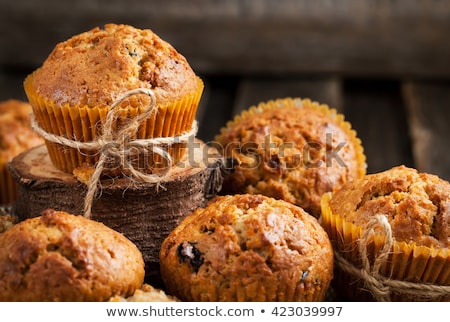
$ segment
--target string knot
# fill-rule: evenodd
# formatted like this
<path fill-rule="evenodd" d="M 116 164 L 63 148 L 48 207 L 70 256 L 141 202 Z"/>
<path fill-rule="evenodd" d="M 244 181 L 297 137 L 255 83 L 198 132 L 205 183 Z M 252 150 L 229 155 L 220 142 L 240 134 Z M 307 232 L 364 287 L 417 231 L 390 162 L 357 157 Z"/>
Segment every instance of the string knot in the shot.
<path fill-rule="evenodd" d="M 171 137 L 161 137 L 146 139 L 135 139 L 137 129 L 142 122 L 157 112 L 156 97 L 151 89 L 140 88 L 127 91 L 118 97 L 110 106 L 102 127 L 102 132 L 100 136 L 91 142 L 80 142 L 46 132 L 37 122 L 33 114 L 31 116 L 31 125 L 35 131 L 48 141 L 80 150 L 94 151 L 100 155 L 95 165 L 93 173 L 88 182 L 88 190 L 85 197 L 84 216 L 90 218 L 93 201 L 98 189 L 100 178 L 105 169 L 119 168 L 129 173 L 132 177 L 144 182 L 156 184 L 158 188 L 164 188 L 160 183 L 168 174 L 174 162 L 167 148 L 176 143 L 185 143 L 197 134 L 197 124 L 195 120 L 190 130 L 179 135 Z M 143 94 L 150 97 L 150 103 L 145 107 L 143 112 L 131 119 L 117 131 L 113 130 L 118 115 L 118 111 L 121 104 L 130 97 L 138 94 Z M 148 157 L 158 155 L 160 160 L 153 165 L 151 173 L 147 173 L 135 167 L 133 161 L 141 156 Z"/>
<path fill-rule="evenodd" d="M 420 296 L 421 298 L 436 299 L 450 295 L 450 286 L 439 285 L 433 284 L 398 280 L 392 279 L 383 275 L 381 270 L 388 260 L 395 241 L 393 236 L 391 227 L 386 216 L 382 214 L 377 214 L 370 219 L 366 224 L 360 237 L 357 242 L 357 246 L 361 261 L 361 267 L 359 268 L 352 263 L 348 261 L 335 250 L 334 254 L 336 265 L 343 271 L 351 275 L 364 282 L 364 286 L 374 297 L 378 301 L 391 301 L 391 295 L 394 293 Z M 372 262 L 369 257 L 368 250 L 368 245 L 374 241 L 374 237 L 380 228 L 385 239 L 383 245 L 379 251 L 375 253 Z"/>

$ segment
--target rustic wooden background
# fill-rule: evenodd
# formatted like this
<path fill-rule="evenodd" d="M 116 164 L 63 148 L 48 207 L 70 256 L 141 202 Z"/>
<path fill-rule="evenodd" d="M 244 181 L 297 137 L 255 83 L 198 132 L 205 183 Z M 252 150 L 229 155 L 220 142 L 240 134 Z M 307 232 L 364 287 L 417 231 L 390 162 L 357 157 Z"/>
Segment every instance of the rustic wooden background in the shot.
<path fill-rule="evenodd" d="M 73 35 L 110 22 L 130 24 L 140 28 L 152 29 L 186 56 L 194 69 L 205 81 L 206 88 L 197 117 L 200 127 L 198 137 L 206 141 L 212 140 L 226 122 L 242 110 L 262 101 L 289 96 L 294 97 L 307 97 L 336 108 L 351 122 L 363 142 L 368 160 L 368 172 L 376 172 L 401 164 L 437 174 L 450 181 L 450 153 L 448 149 L 450 114 L 450 1 L 440 0 L 309 0 L 192 0 L 188 1 L 180 0 L 80 0 L 76 1 L 56 0 L 0 0 L 0 100 L 11 98 L 25 99 L 22 84 L 24 77 L 42 63 L 55 45 Z"/>

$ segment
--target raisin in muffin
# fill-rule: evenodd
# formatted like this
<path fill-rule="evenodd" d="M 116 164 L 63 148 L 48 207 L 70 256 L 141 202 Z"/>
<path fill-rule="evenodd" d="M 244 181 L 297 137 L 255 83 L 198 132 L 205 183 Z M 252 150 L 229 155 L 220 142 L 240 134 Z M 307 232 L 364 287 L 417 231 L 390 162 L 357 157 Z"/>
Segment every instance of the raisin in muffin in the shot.
<path fill-rule="evenodd" d="M 31 103 L 38 124 L 47 132 L 81 142 L 91 142 L 102 134 L 107 112 L 121 95 L 128 91 L 142 88 L 152 90 L 156 100 L 156 110 L 137 127 L 135 133 L 124 133 L 132 138 L 143 139 L 177 136 L 191 129 L 203 88 L 203 82 L 193 71 L 185 57 L 170 44 L 148 29 L 139 29 L 132 26 L 120 24 L 108 24 L 102 29 L 97 27 L 58 43 L 40 67 L 27 77 L 24 83 L 25 91 Z M 92 165 L 98 160 L 98 151 L 79 151 L 75 148 L 63 148 L 58 144 L 46 141 L 52 162 L 62 171 L 69 173 L 85 164 Z M 151 97 L 144 94 L 136 94 L 123 101 L 116 112 L 117 119 L 113 126 L 114 134 L 119 133 L 125 124 L 145 111 L 151 103 Z M 174 164 L 182 156 L 182 144 L 166 149 L 173 158 Z M 154 163 L 151 154 L 146 160 L 137 162 L 135 166 L 150 171 Z"/>
<path fill-rule="evenodd" d="M 322 202 L 322 224 L 332 240 L 338 261 L 335 282 L 340 284 L 335 289 L 351 300 L 390 300 L 401 301 L 450 300 L 450 218 L 450 183 L 435 175 L 419 172 L 415 169 L 403 166 L 397 166 L 382 172 L 367 175 L 360 179 L 349 182 L 336 192 L 324 195 Z M 365 272 L 370 267 L 370 276 L 361 276 L 361 268 Z M 411 282 L 405 286 L 400 282 Z M 371 279 L 377 278 L 378 282 Z"/>
<path fill-rule="evenodd" d="M 121 234 L 98 222 L 59 211 L 47 210 L 39 216 L 18 223 L 0 235 L 0 301 L 105 301 L 114 296 L 129 296 L 142 286 L 144 278 L 144 264 L 141 253 L 134 244 Z"/>
<path fill-rule="evenodd" d="M 263 195 L 237 194 L 216 197 L 204 208 L 200 208 L 185 218 L 180 224 L 164 241 L 161 247 L 160 256 L 161 273 L 168 293 L 184 301 L 323 301 L 333 275 L 333 258 L 331 245 L 327 235 L 316 219 L 297 206 L 282 200 L 277 200 Z"/>
<path fill-rule="evenodd" d="M 29 116 L 32 110 L 31 105 L 23 101 L 15 99 L 11 99 L 0 102 L 0 205 L 11 204 L 17 199 L 17 184 L 12 177 L 8 168 L 8 164 L 14 157 L 28 149 L 39 145 L 44 144 L 44 140 L 31 129 Z"/>
<path fill-rule="evenodd" d="M 365 158 L 361 142 L 357 137 L 349 122 L 345 121 L 343 116 L 326 105 L 299 98 L 286 98 L 261 103 L 248 109 L 227 124 L 215 138 L 216 143 L 222 154 L 238 161 L 233 173 L 225 177 L 222 190 L 223 194 L 243 193 L 262 194 L 275 198 L 285 200 L 301 207 L 315 217 L 320 217 L 320 199 L 323 193 L 332 191 L 348 181 L 363 176 L 366 170 Z"/>

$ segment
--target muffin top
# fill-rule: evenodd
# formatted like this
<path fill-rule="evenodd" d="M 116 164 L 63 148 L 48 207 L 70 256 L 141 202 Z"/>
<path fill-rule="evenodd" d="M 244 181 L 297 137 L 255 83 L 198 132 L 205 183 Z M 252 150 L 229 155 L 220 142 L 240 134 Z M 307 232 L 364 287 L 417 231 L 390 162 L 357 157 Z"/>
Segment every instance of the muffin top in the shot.
<path fill-rule="evenodd" d="M 27 149 L 44 143 L 43 139 L 33 131 L 30 125 L 30 120 L 29 116 L 31 112 L 31 105 L 20 100 L 12 99 L 0 102 L 0 163 L 9 161 L 16 156 Z"/>
<path fill-rule="evenodd" d="M 121 94 L 128 90 L 139 88 L 148 88 L 153 90 L 159 104 L 164 104 L 178 99 L 198 89 L 198 81 L 196 76 L 185 57 L 176 51 L 172 46 L 150 30 L 146 29 L 141 30 L 128 25 L 107 24 L 103 29 L 97 27 L 86 32 L 76 35 L 69 39 L 56 45 L 56 46 L 40 68 L 35 71 L 32 86 L 37 93 L 48 100 L 53 101 L 58 107 L 68 103 L 73 106 L 84 105 L 91 106 L 109 106 Z"/>
<path fill-rule="evenodd" d="M 298 99 L 281 99 L 260 104 L 244 112 L 226 125 L 215 139 L 221 152 L 226 156 L 237 159 L 238 165 L 233 173 L 225 177 L 223 187 L 224 193 L 259 193 L 296 204 L 316 217 L 320 217 L 320 199 L 323 194 L 339 187 L 346 182 L 364 175 L 366 169 L 365 158 L 360 141 L 348 122 L 345 122 L 342 115 L 324 105 L 319 105 L 309 100 L 303 100 Z"/>
<path fill-rule="evenodd" d="M 144 275 L 144 264 L 141 253 L 134 244 L 121 234 L 98 222 L 63 212 L 50 210 L 46 210 L 40 216 L 25 220 L 15 225 L 0 235 L 0 301 L 104 301 L 115 295 L 126 296 L 132 295 L 134 291 L 142 286 Z"/>
<path fill-rule="evenodd" d="M 360 179 L 349 182 L 333 194 L 330 203 L 331 213 L 344 217 L 347 222 L 351 222 L 359 226 L 366 224 L 371 217 L 378 214 L 382 214 L 386 216 L 391 227 L 393 236 L 397 242 L 413 242 L 418 245 L 438 247 L 448 247 L 450 243 L 450 183 L 435 175 L 419 172 L 415 169 L 406 167 L 402 165 L 377 173 L 367 175 Z"/>
<path fill-rule="evenodd" d="M 110 302 L 176 302 L 180 300 L 172 296 L 166 294 L 163 290 L 155 288 L 148 284 L 144 284 L 141 288 L 136 290 L 132 296 L 128 297 L 119 296 L 117 295 L 109 299 Z"/>
<path fill-rule="evenodd" d="M 316 219 L 305 212 L 301 208 L 287 202 L 260 195 L 237 195 L 217 196 L 204 208 L 200 208 L 186 218 L 163 242 L 160 254 L 161 272 L 168 291 L 183 300 L 201 301 L 205 300 L 222 301 L 293 300 L 309 296 L 318 290 L 324 293 L 332 278 L 333 260 L 331 245 L 327 235 Z"/>

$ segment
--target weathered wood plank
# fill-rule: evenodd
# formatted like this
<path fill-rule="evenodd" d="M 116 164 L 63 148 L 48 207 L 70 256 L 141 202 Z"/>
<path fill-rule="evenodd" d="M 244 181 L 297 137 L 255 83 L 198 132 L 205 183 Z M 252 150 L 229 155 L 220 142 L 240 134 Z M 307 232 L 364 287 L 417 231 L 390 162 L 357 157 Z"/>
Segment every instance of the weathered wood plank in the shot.
<path fill-rule="evenodd" d="M 219 76 L 215 77 L 208 77 L 204 79 L 205 83 L 205 90 L 201 100 L 197 117 L 199 127 L 198 136 L 200 139 L 207 143 L 213 140 L 216 135 L 220 133 L 220 128 L 224 126 L 229 119 L 231 119 L 232 111 L 236 89 L 237 79 L 236 77 Z"/>
<path fill-rule="evenodd" d="M 450 30 L 450 2 L 437 0 L 406 0 L 390 1 L 350 0 L 338 1 L 318 0 L 314 1 L 300 0 L 246 0 L 213 1 L 209 0 L 185 1 L 181 0 L 163 1 L 132 0 L 125 2 L 118 0 L 82 0 L 69 2 L 60 0 L 18 1 L 0 0 L 0 65 L 39 66 L 57 43 L 73 35 L 109 22 L 128 23 L 138 27 L 152 29 L 174 45 L 185 56 L 199 73 L 339 73 L 345 75 L 406 76 L 448 77 L 450 73 L 450 44 L 448 37 Z"/>
<path fill-rule="evenodd" d="M 420 171 L 433 173 L 447 180 L 450 180 L 450 154 L 449 150 L 450 130 L 450 82 L 406 82 L 403 87 L 403 91 L 408 112 L 413 153 L 416 166 Z"/>
<path fill-rule="evenodd" d="M 343 102 L 344 110 L 344 114 L 346 118 L 357 132 L 358 136 L 362 141 L 367 159 L 368 169 L 368 173 L 373 173 L 385 170 L 398 165 L 414 166 L 411 153 L 407 119 L 403 106 L 399 83 L 395 81 L 366 81 L 357 80 L 344 83 L 344 98 Z"/>
<path fill-rule="evenodd" d="M 283 78 L 275 77 L 269 78 L 245 78 L 239 84 L 236 96 L 236 101 L 233 108 L 233 115 L 237 115 L 243 110 L 248 108 L 253 105 L 270 100 L 288 97 L 293 97 L 307 98 L 340 110 L 342 104 L 341 89 L 341 84 L 339 78 L 311 77 Z"/>

